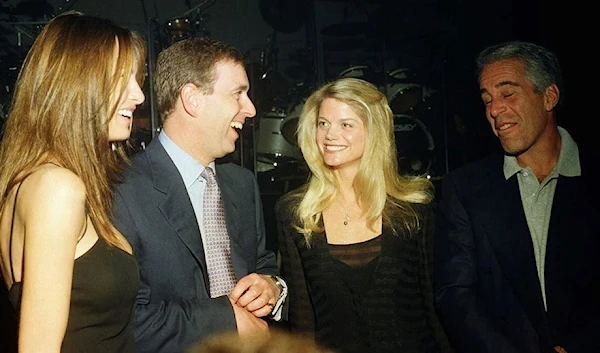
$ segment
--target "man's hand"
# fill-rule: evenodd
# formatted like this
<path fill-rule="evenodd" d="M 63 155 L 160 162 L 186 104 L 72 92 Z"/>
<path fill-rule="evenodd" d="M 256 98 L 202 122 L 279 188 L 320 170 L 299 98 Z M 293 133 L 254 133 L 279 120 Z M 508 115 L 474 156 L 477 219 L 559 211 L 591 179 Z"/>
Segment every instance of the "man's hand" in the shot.
<path fill-rule="evenodd" d="M 554 349 L 556 352 L 561 353 L 567 353 L 567 352 L 563 347 L 559 346 L 555 346 Z"/>
<path fill-rule="evenodd" d="M 268 333 L 269 331 L 268 323 L 264 320 L 255 316 L 251 313 L 245 309 L 237 305 L 234 301 L 230 299 L 234 312 L 237 328 L 238 333 L 241 335 L 251 335 L 259 333 Z"/>
<path fill-rule="evenodd" d="M 280 294 L 280 290 L 269 276 L 253 273 L 241 278 L 232 291 L 229 297 L 238 306 L 245 309 L 257 317 L 263 317 L 271 314 Z"/>

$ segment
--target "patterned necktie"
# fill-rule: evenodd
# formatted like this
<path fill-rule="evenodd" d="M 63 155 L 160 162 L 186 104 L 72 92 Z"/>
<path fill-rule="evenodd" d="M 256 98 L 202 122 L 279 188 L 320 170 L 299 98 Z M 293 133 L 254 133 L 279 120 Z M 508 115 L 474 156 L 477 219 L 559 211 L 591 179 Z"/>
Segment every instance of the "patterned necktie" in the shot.
<path fill-rule="evenodd" d="M 212 298 L 230 293 L 236 282 L 231 259 L 229 238 L 226 226 L 222 200 L 220 191 L 217 184 L 213 170 L 208 166 L 201 174 L 207 181 L 204 193 L 203 208 L 203 221 L 205 236 L 205 253 L 210 286 L 210 294 Z"/>

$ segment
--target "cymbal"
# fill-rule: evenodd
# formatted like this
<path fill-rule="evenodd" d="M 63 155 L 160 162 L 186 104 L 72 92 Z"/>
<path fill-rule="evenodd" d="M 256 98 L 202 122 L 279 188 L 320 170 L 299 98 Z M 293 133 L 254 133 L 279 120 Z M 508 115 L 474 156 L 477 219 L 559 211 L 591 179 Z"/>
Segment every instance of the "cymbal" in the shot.
<path fill-rule="evenodd" d="M 325 27 L 321 30 L 321 34 L 325 36 L 337 37 L 352 36 L 366 34 L 369 32 L 369 25 L 365 22 L 342 22 L 340 23 L 332 24 Z"/>

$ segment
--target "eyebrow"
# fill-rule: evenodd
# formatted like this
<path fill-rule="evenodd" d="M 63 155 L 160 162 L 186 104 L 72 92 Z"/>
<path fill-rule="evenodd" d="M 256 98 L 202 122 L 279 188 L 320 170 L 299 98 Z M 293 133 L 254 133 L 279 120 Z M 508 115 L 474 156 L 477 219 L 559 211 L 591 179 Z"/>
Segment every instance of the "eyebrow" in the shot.
<path fill-rule="evenodd" d="M 493 87 L 497 88 L 497 89 L 502 87 L 505 86 L 520 87 L 521 85 L 514 81 L 505 80 L 498 83 Z M 480 89 L 480 94 L 486 93 L 488 92 L 487 89 L 483 88 Z"/>
<path fill-rule="evenodd" d="M 235 86 L 232 91 L 235 92 L 242 90 L 240 91 L 248 91 L 249 89 L 249 85 L 247 84 L 242 84 L 242 83 Z"/>

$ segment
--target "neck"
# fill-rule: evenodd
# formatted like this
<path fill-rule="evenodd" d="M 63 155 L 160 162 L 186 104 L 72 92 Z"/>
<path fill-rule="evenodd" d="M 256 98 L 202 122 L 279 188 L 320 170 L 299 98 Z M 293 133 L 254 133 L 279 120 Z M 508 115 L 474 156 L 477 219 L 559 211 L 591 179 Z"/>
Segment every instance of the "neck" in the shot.
<path fill-rule="evenodd" d="M 541 181 L 545 179 L 552 171 L 558 162 L 562 143 L 560 135 L 557 129 L 555 129 L 554 133 L 547 138 L 539 141 L 533 146 L 526 151 L 517 156 L 516 156 L 518 164 L 522 167 L 530 167 L 538 180 Z"/>

